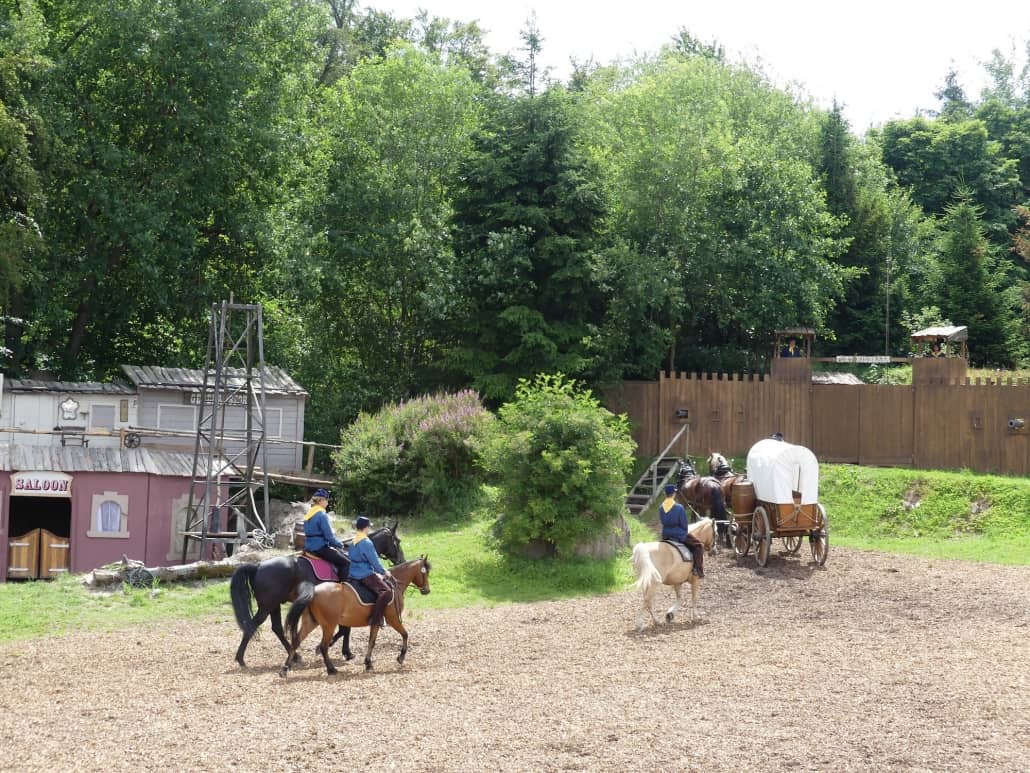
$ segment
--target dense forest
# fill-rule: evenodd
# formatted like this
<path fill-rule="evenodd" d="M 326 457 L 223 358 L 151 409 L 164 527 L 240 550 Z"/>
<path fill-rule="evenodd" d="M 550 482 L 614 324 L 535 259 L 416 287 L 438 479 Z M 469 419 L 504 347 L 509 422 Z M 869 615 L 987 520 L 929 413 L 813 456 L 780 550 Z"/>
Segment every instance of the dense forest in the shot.
<path fill-rule="evenodd" d="M 838 106 L 819 109 L 806 95 L 777 87 L 757 65 L 730 61 L 721 46 L 672 29 L 665 48 L 623 63 L 578 65 L 566 82 L 557 82 L 537 64 L 546 41 L 530 19 L 515 55 L 490 52 L 476 23 L 421 16 L 409 20 L 340 0 L 0 0 L 0 309 L 4 322 L 3 372 L 16 378 L 41 373 L 64 379 L 110 379 L 122 363 L 199 366 L 203 361 L 211 303 L 227 298 L 264 304 L 267 360 L 283 366 L 312 392 L 308 434 L 330 441 L 359 411 L 434 389 L 472 387 L 495 404 L 510 397 L 521 377 L 561 372 L 594 386 L 655 375 L 663 367 L 696 370 L 763 369 L 772 330 L 792 324 L 817 328 L 819 353 L 906 354 L 911 329 L 942 321 L 968 325 L 973 363 L 994 366 L 1025 364 L 1030 358 L 1030 67 L 1026 57 L 995 55 L 985 64 L 991 83 L 978 97 L 964 93 L 958 72 L 942 73 L 938 111 L 888 123 L 858 137 Z"/>

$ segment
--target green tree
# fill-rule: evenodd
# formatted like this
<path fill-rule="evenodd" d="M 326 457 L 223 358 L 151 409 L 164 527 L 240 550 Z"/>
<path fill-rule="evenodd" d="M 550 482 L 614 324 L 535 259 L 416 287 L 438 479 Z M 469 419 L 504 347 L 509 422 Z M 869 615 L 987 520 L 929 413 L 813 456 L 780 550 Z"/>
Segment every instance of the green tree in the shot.
<path fill-rule="evenodd" d="M 909 189 L 914 200 L 929 213 L 941 215 L 960 191 L 968 191 L 976 204 L 983 208 L 983 215 L 988 233 L 997 244 L 1009 243 L 1008 229 L 1014 224 L 1013 206 L 1020 202 L 1021 188 L 1016 160 L 1005 156 L 1001 143 L 991 138 L 983 120 L 932 121 L 925 118 L 915 118 L 907 121 L 888 122 L 878 135 L 885 163 L 894 170 L 899 183 Z"/>
<path fill-rule="evenodd" d="M 601 72 L 588 92 L 593 127 L 591 143 L 604 170 L 613 207 L 613 226 L 639 254 L 654 257 L 654 269 L 675 286 L 675 298 L 661 310 L 672 343 L 668 355 L 669 368 L 731 369 L 758 365 L 773 328 L 801 322 L 822 326 L 850 271 L 831 260 L 841 251 L 840 223 L 827 209 L 814 172 L 818 153 L 818 127 L 788 94 L 776 90 L 758 73 L 704 56 L 668 55 L 653 63 L 645 62 L 611 77 Z"/>
<path fill-rule="evenodd" d="M 439 332 L 457 300 L 454 291 L 455 273 L 451 226 L 452 198 L 460 159 L 466 156 L 477 119 L 477 88 L 464 68 L 441 66 L 435 56 L 402 44 L 382 58 L 363 61 L 327 95 L 321 115 L 328 135 L 321 151 L 326 167 L 324 188 L 313 214 L 312 230 L 325 236 L 313 246 L 313 274 L 307 278 L 311 293 L 308 333 L 315 349 L 327 355 L 302 367 L 308 381 L 323 398 L 316 421 L 331 428 L 351 419 L 359 410 L 373 410 L 383 402 L 400 400 L 438 382 Z"/>
<path fill-rule="evenodd" d="M 484 128 L 475 136 L 475 146 L 462 170 L 466 186 L 455 204 L 460 258 L 457 274 L 464 306 L 459 312 L 447 356 L 449 366 L 457 379 L 467 378 L 491 400 L 510 398 L 519 379 L 543 372 L 563 372 L 582 377 L 595 365 L 591 341 L 604 314 L 604 297 L 597 278 L 598 235 L 606 207 L 595 170 L 578 141 L 578 116 L 572 96 L 557 85 L 536 96 L 493 97 Z"/>
<path fill-rule="evenodd" d="M 996 264 L 990 243 L 986 240 L 981 219 L 981 211 L 966 195 L 946 209 L 941 238 L 941 257 L 943 273 L 943 289 L 940 307 L 943 313 L 956 323 L 968 326 L 970 355 L 971 361 L 979 365 L 1011 365 L 1013 361 L 1010 342 L 1012 320 L 1008 309 L 999 301 L 997 281 L 991 270 Z"/>
<path fill-rule="evenodd" d="M 52 63 L 40 112 L 61 151 L 39 174 L 49 199 L 42 229 L 48 243 L 44 270 L 51 282 L 26 294 L 34 349 L 24 357 L 45 362 L 68 377 L 111 374 L 122 361 L 194 363 L 204 346 L 208 304 L 232 294 L 238 299 L 257 300 L 276 291 L 265 274 L 285 256 L 291 231 L 281 216 L 291 208 L 281 195 L 293 185 L 294 160 L 303 153 L 303 112 L 313 80 L 312 44 L 323 20 L 312 5 L 283 0 L 238 0 L 216 4 L 195 0 L 172 3 L 106 0 L 42 5 L 51 32 L 45 52 Z"/>
<path fill-rule="evenodd" d="M 49 161 L 49 131 L 39 113 L 40 92 L 50 65 L 42 53 L 47 44 L 48 32 L 43 17 L 31 0 L 27 0 L 16 6 L 8 4 L 0 7 L 0 303 L 4 324 L 5 359 L 16 363 L 21 357 L 21 339 L 26 311 L 22 288 L 39 280 L 38 267 L 46 245 L 39 218 L 45 213 L 46 199 L 39 169 Z"/>
<path fill-rule="evenodd" d="M 494 532 L 503 550 L 517 553 L 536 541 L 549 546 L 559 555 L 567 555 L 580 543 L 612 533 L 625 510 L 626 476 L 632 464 L 634 446 L 626 417 L 610 414 L 594 397 L 560 374 L 519 381 L 513 400 L 500 408 L 497 422 L 490 424 L 479 450 L 482 464 L 499 487 L 502 507 Z"/>

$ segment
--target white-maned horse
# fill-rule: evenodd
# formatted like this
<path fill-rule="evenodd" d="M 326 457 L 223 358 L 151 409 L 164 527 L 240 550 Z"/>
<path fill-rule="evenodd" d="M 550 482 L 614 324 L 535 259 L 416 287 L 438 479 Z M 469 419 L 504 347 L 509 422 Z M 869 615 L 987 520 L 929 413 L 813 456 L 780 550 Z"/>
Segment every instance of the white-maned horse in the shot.
<path fill-rule="evenodd" d="M 681 587 L 685 582 L 691 585 L 691 622 L 695 620 L 701 579 L 692 574 L 693 567 L 691 560 L 684 560 L 676 548 L 664 542 L 638 543 L 633 549 L 632 558 L 637 587 L 643 592 L 642 605 L 636 620 L 637 630 L 643 630 L 647 613 L 656 627 L 659 623 L 651 608 L 653 597 L 660 586 L 666 585 L 674 587 L 677 601 L 666 611 L 665 620 L 670 623 L 682 604 Z M 690 525 L 688 530 L 691 535 L 700 540 L 706 553 L 714 552 L 716 531 L 713 518 L 703 518 Z"/>

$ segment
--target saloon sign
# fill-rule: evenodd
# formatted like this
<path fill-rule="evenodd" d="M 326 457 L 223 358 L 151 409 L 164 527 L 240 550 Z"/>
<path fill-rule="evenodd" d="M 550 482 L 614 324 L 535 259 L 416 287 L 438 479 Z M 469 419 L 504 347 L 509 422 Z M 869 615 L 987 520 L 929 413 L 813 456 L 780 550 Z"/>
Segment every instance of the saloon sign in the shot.
<path fill-rule="evenodd" d="M 11 489 L 11 496 L 62 497 L 71 498 L 71 490 L 72 476 L 59 472 L 39 471 L 37 472 L 18 472 L 11 475 L 12 484 Z"/>

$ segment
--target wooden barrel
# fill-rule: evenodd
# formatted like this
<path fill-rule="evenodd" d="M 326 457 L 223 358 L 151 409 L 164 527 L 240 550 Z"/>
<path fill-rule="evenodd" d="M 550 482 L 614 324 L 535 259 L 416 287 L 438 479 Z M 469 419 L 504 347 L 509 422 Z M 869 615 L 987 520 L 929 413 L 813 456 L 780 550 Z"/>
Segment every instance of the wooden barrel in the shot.
<path fill-rule="evenodd" d="M 294 549 L 303 550 L 305 545 L 304 523 L 301 521 L 294 524 L 293 535 L 293 539 Z"/>
<path fill-rule="evenodd" d="M 734 514 L 738 516 L 747 514 L 748 515 L 752 514 L 755 508 L 756 499 L 753 482 L 747 479 L 737 479 L 734 483 L 731 490 L 731 508 Z"/>

